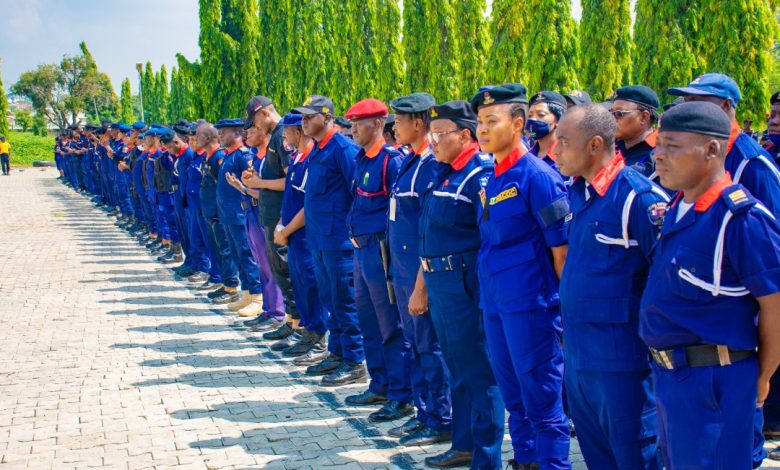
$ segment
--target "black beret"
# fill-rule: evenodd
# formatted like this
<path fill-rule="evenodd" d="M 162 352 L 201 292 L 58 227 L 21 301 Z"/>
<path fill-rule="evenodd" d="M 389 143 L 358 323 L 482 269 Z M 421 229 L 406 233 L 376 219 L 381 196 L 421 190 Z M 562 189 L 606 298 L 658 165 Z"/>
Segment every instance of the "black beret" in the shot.
<path fill-rule="evenodd" d="M 223 119 L 219 120 L 217 124 L 214 127 L 218 129 L 222 128 L 237 127 L 243 128 L 244 124 L 244 120 L 240 118 L 234 118 L 230 119 Z"/>
<path fill-rule="evenodd" d="M 659 101 L 656 93 L 648 87 L 640 85 L 632 85 L 617 89 L 611 99 L 611 101 L 622 100 L 632 102 L 649 109 L 657 109 L 659 106 Z"/>
<path fill-rule="evenodd" d="M 685 102 L 685 98 L 680 97 L 678 98 L 677 98 L 672 102 L 665 105 L 663 107 L 664 113 L 673 107 Z"/>
<path fill-rule="evenodd" d="M 575 106 L 592 102 L 591 98 L 588 92 L 581 90 L 572 90 L 571 92 L 565 95 L 565 99 L 570 100 Z"/>
<path fill-rule="evenodd" d="M 398 114 L 404 114 L 421 113 L 427 111 L 436 104 L 433 96 L 427 93 L 419 93 L 419 92 L 393 99 L 390 103 L 390 107 Z"/>
<path fill-rule="evenodd" d="M 507 83 L 479 92 L 471 99 L 470 103 L 473 111 L 476 113 L 480 107 L 487 106 L 510 103 L 528 103 L 526 95 L 528 91 L 524 85 L 517 83 Z"/>
<path fill-rule="evenodd" d="M 780 91 L 775 91 L 771 96 L 770 100 L 770 104 L 773 105 L 779 103 L 780 103 Z"/>
<path fill-rule="evenodd" d="M 547 103 L 551 112 L 560 118 L 567 109 L 567 103 L 564 96 L 554 91 L 539 91 L 529 99 L 529 104 L 532 105 L 538 103 Z"/>
<path fill-rule="evenodd" d="M 163 144 L 167 144 L 169 143 L 175 138 L 176 134 L 174 130 L 172 129 L 166 129 L 161 132 L 158 133 L 160 141 Z"/>
<path fill-rule="evenodd" d="M 391 130 L 394 125 L 395 121 L 395 114 L 389 114 L 386 118 L 385 126 L 384 127 L 385 131 Z"/>
<path fill-rule="evenodd" d="M 184 120 L 180 120 L 173 124 L 172 128 L 176 133 L 186 135 L 189 133 L 190 128 L 190 124 L 188 121 Z"/>
<path fill-rule="evenodd" d="M 446 102 L 440 105 L 434 106 L 431 110 L 431 120 L 447 119 L 452 121 L 463 128 L 469 129 L 474 137 L 476 136 L 477 118 L 469 103 L 461 100 L 455 100 Z"/>
<path fill-rule="evenodd" d="M 338 125 L 343 128 L 350 129 L 352 128 L 352 124 L 351 121 L 341 116 L 339 116 L 334 119 L 334 123 Z"/>
<path fill-rule="evenodd" d="M 726 113 L 718 106 L 709 102 L 687 102 L 675 106 L 664 114 L 659 127 L 659 132 L 685 132 L 710 136 L 727 139 L 731 133 L 731 121 Z"/>

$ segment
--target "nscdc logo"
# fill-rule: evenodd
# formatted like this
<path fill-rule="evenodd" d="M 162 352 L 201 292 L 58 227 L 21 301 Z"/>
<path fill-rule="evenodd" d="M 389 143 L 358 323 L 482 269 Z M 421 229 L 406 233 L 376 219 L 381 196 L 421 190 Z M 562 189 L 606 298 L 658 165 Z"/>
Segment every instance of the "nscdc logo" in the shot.
<path fill-rule="evenodd" d="M 582 94 L 580 90 L 574 90 L 568 95 L 579 98 L 582 97 Z"/>
<path fill-rule="evenodd" d="M 432 108 L 430 114 L 431 118 L 435 118 L 439 115 L 438 114 L 436 110 Z"/>
<path fill-rule="evenodd" d="M 485 91 L 483 95 L 483 104 L 484 104 L 488 105 L 493 103 L 495 100 L 490 94 L 488 91 Z"/>
<path fill-rule="evenodd" d="M 303 102 L 304 106 L 307 106 L 311 104 L 313 100 L 313 98 L 314 97 L 310 96 Z"/>

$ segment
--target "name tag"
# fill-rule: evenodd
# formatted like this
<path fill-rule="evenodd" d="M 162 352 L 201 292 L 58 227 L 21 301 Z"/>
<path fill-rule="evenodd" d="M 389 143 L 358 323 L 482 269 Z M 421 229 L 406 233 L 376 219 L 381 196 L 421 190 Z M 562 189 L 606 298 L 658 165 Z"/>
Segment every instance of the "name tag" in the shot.
<path fill-rule="evenodd" d="M 391 221 L 395 221 L 396 219 L 396 199 L 394 196 L 390 198 L 389 211 L 389 220 Z"/>

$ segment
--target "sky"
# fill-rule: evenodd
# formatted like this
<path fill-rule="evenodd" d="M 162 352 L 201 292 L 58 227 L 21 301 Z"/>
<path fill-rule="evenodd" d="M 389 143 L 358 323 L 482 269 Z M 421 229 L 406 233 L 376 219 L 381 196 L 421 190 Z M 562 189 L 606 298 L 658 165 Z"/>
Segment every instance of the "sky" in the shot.
<path fill-rule="evenodd" d="M 134 66 L 138 62 L 151 61 L 155 70 L 165 63 L 169 72 L 176 63 L 175 56 L 178 51 L 191 60 L 199 58 L 198 35 L 198 0 L 134 0 L 127 2 L 112 0 L 0 0 L 0 57 L 3 61 L 0 67 L 5 88 L 9 88 L 24 71 L 32 70 L 42 63 L 58 63 L 64 55 L 79 54 L 78 45 L 83 39 L 96 60 L 99 70 L 110 75 L 116 94 L 121 90 L 121 81 L 126 77 L 130 77 L 133 91 L 137 94 L 138 76 Z M 578 20 L 581 14 L 580 0 L 572 0 L 573 16 Z"/>

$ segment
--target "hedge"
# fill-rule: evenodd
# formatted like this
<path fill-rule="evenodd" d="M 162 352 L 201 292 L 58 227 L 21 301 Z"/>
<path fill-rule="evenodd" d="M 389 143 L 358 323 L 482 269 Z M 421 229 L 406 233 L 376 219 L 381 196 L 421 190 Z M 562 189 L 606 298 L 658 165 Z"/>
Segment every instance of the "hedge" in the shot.
<path fill-rule="evenodd" d="M 29 132 L 11 131 L 7 137 L 8 141 L 11 146 L 11 166 L 31 166 L 33 161 L 54 161 L 54 156 L 53 152 L 55 140 L 54 137 L 46 136 L 47 137 L 36 136 Z"/>

